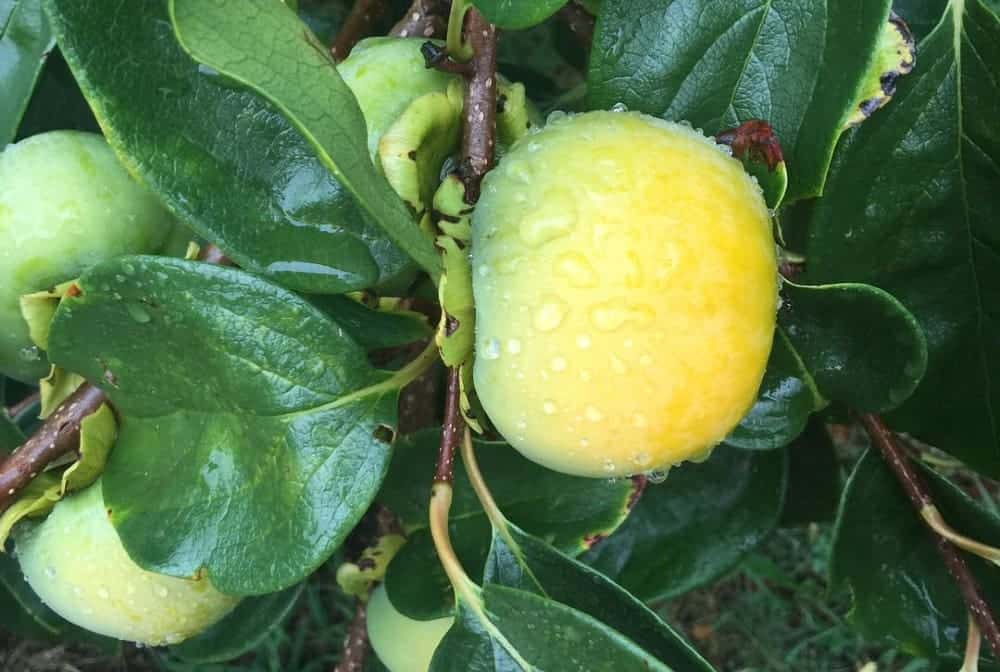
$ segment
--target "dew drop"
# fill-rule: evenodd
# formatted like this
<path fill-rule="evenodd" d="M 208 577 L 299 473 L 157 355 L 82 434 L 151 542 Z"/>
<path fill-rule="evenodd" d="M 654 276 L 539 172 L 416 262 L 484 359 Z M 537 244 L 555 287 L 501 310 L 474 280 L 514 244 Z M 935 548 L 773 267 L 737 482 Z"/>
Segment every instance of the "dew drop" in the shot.
<path fill-rule="evenodd" d="M 568 365 L 567 360 L 562 357 L 556 357 L 551 360 L 550 365 L 551 369 L 556 372 L 560 372 L 565 371 Z"/>
<path fill-rule="evenodd" d="M 522 347 L 521 342 L 517 339 L 511 339 L 507 341 L 506 347 L 507 351 L 511 354 L 520 354 Z"/>
<path fill-rule="evenodd" d="M 593 406 L 587 406 L 585 410 L 585 416 L 589 421 L 594 422 L 600 422 L 604 418 L 603 414 L 600 410 Z"/>
<path fill-rule="evenodd" d="M 605 472 L 610 473 L 614 473 L 616 470 L 616 466 L 614 462 L 609 459 L 605 459 L 603 463 L 603 468 Z"/>
<path fill-rule="evenodd" d="M 588 382 L 591 380 L 592 376 L 591 372 L 588 370 L 583 370 L 580 374 L 580 379 L 584 382 Z"/>
<path fill-rule="evenodd" d="M 505 171 L 508 176 L 514 179 L 527 184 L 532 181 L 532 173 L 525 162 L 514 159 L 506 161 Z"/>
<path fill-rule="evenodd" d="M 79 586 L 75 586 L 72 591 L 75 596 L 81 596 L 83 592 L 82 590 Z"/>
<path fill-rule="evenodd" d="M 518 430 L 522 431 L 526 430 L 528 425 L 526 421 L 522 419 L 517 422 L 516 427 Z"/>
<path fill-rule="evenodd" d="M 644 279 L 641 262 L 637 254 L 633 251 L 628 251 L 625 256 L 625 283 L 627 287 L 634 289 L 639 288 L 643 285 Z"/>
<path fill-rule="evenodd" d="M 478 275 L 481 277 L 487 277 L 490 273 L 490 267 L 486 264 L 480 264 L 477 269 Z"/>
<path fill-rule="evenodd" d="M 556 265 L 556 270 L 558 274 L 567 279 L 572 286 L 579 288 L 589 288 L 597 285 L 597 275 L 593 268 L 586 258 L 582 254 L 574 252 L 575 253 L 568 253 L 560 257 Z"/>
<path fill-rule="evenodd" d="M 581 334 L 576 337 L 576 345 L 581 349 L 587 349 L 591 346 L 592 342 L 590 336 L 586 334 Z"/>
<path fill-rule="evenodd" d="M 647 478 L 650 483 L 657 484 L 663 483 L 667 478 L 669 473 L 669 469 L 665 469 L 663 470 L 656 470 L 648 472 L 646 475 Z"/>
<path fill-rule="evenodd" d="M 169 593 L 168 588 L 161 586 L 156 588 L 156 593 L 159 597 L 164 598 L 168 597 Z"/>
<path fill-rule="evenodd" d="M 628 372 L 628 368 L 624 361 L 614 353 L 610 353 L 610 358 L 612 369 L 614 372 L 620 375 L 624 375 Z"/>
<path fill-rule="evenodd" d="M 565 309 L 562 303 L 550 300 L 542 304 L 535 312 L 533 322 L 534 326 L 538 331 L 547 332 L 554 330 L 562 323 L 565 315 Z"/>
<path fill-rule="evenodd" d="M 589 315 L 591 323 L 598 329 L 605 332 L 612 332 L 621 328 L 628 319 L 628 313 L 626 309 L 614 302 L 607 302 L 597 305 L 592 308 Z"/>
<path fill-rule="evenodd" d="M 643 428 L 647 427 L 648 423 L 646 416 L 640 413 L 637 413 L 632 416 L 632 423 L 634 427 L 639 428 Z"/>
<path fill-rule="evenodd" d="M 110 598 L 110 594 L 106 589 L 102 588 L 97 591 L 97 594 L 100 599 L 107 600 Z"/>
<path fill-rule="evenodd" d="M 46 577 L 50 579 L 55 578 L 56 574 L 55 568 L 51 566 L 47 566 L 44 571 Z"/>
<path fill-rule="evenodd" d="M 651 356 L 647 354 L 643 354 L 639 359 L 640 366 L 647 367 L 649 366 L 654 362 Z"/>
<path fill-rule="evenodd" d="M 613 105 L 610 109 L 613 112 L 619 113 L 622 112 L 626 112 L 630 109 L 628 107 L 625 103 L 619 102 Z"/>
<path fill-rule="evenodd" d="M 149 313 L 141 304 L 133 302 L 126 303 L 126 308 L 129 315 L 135 322 L 142 324 L 147 323 L 151 321 L 151 317 Z"/>
<path fill-rule="evenodd" d="M 581 448 L 588 448 L 590 444 L 589 440 L 585 438 L 581 438 L 583 439 L 580 439 L 579 444 Z"/>
<path fill-rule="evenodd" d="M 550 125 L 558 122 L 564 119 L 568 116 L 565 112 L 559 110 L 555 110 L 549 114 L 546 120 L 546 125 Z"/>
<path fill-rule="evenodd" d="M 544 211 L 527 216 L 522 222 L 519 229 L 521 240 L 527 245 L 537 248 L 553 240 L 566 236 L 573 230 L 575 223 L 575 216 L 573 212 L 556 211 L 550 207 Z"/>
<path fill-rule="evenodd" d="M 491 338 L 484 341 L 480 349 L 480 353 L 483 358 L 487 360 L 495 360 L 499 358 L 501 353 L 501 348 L 499 340 L 495 338 Z"/>
<path fill-rule="evenodd" d="M 646 467 L 650 464 L 651 460 L 651 456 L 646 452 L 641 452 L 632 457 L 632 462 L 638 467 L 642 468 Z"/>
<path fill-rule="evenodd" d="M 545 400 L 543 403 L 543 410 L 546 415 L 555 415 L 558 411 L 558 407 L 553 401 L 549 400 Z"/>

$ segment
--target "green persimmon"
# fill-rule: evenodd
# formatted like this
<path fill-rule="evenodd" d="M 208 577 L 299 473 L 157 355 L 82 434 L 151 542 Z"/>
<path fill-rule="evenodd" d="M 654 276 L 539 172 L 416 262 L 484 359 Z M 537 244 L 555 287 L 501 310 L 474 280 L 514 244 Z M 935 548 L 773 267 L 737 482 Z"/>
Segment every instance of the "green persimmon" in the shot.
<path fill-rule="evenodd" d="M 372 592 L 367 609 L 367 628 L 369 639 L 378 658 L 390 672 L 427 672 L 435 651 L 454 621 L 453 616 L 425 621 L 414 620 L 397 611 L 390 601 L 384 586 L 379 586 Z"/>
<path fill-rule="evenodd" d="M 103 500 L 101 482 L 97 481 L 86 489 L 60 501 L 44 521 L 16 535 L 17 556 L 26 580 L 46 605 L 69 622 L 101 635 L 151 645 L 175 644 L 202 631 L 219 620 L 235 607 L 240 599 L 219 593 L 206 578 L 185 579 L 165 576 L 143 570 L 129 558 L 111 522 Z"/>
<path fill-rule="evenodd" d="M 28 383 L 48 374 L 49 366 L 44 354 L 30 340 L 27 327 L 20 315 L 19 296 L 36 292 L 78 276 L 86 268 L 119 255 L 156 252 L 163 245 L 175 222 L 156 197 L 131 177 L 100 135 L 73 131 L 56 131 L 37 135 L 7 147 L 0 155 L 0 373 Z"/>

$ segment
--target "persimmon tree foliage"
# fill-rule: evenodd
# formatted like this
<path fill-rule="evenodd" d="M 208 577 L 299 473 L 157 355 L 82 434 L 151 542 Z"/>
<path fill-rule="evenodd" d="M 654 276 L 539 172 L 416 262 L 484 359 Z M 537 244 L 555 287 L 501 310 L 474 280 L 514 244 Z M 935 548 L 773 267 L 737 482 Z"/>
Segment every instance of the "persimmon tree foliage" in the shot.
<path fill-rule="evenodd" d="M 0 401 L 0 626 L 20 637 L 117 645 L 118 639 L 164 647 L 195 665 L 236 659 L 284 621 L 313 572 L 332 562 L 340 589 L 357 599 L 339 669 L 379 663 L 391 670 L 713 670 L 710 663 L 650 607 L 724 577 L 778 526 L 834 522 L 830 584 L 852 596 L 851 623 L 866 637 L 955 670 L 994 669 L 1000 633 L 991 605 L 1000 605 L 1000 520 L 952 479 L 943 463 L 1000 478 L 1000 7 L 995 0 L 535 0 L 220 0 L 0 0 Z M 828 426 L 862 427 L 872 445 L 842 484 Z"/>

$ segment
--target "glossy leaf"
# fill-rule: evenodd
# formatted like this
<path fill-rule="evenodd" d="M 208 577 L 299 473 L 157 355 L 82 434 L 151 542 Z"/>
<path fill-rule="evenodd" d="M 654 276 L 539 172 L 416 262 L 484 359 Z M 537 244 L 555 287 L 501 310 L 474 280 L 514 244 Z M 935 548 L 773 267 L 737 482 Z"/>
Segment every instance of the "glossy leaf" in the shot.
<path fill-rule="evenodd" d="M 820 194 L 837 139 L 851 110 L 857 89 L 873 58 L 873 51 L 889 12 L 889 0 L 848 0 L 830 3 L 824 0 L 620 0 L 604 4 L 598 22 L 589 66 L 588 91 L 590 108 L 608 108 L 620 102 L 632 109 L 674 120 L 686 120 L 712 134 L 750 119 L 764 119 L 774 127 L 782 144 L 789 171 L 787 201 Z"/>
<path fill-rule="evenodd" d="M 0 0 L 0 90 L 3 94 L 0 98 L 0 149 L 13 140 L 36 84 L 39 74 L 54 43 L 47 19 L 42 8 L 41 0 Z"/>
<path fill-rule="evenodd" d="M 1000 475 L 1000 385 L 1000 316 L 1000 232 L 995 221 L 1000 208 L 1000 95 L 1000 18 L 980 0 L 953 0 L 938 27 L 918 46 L 918 68 L 900 83 L 894 102 L 846 138 L 832 169 L 825 197 L 814 206 L 809 226 L 806 281 L 818 283 L 845 280 L 871 283 L 888 290 L 913 312 L 928 337 L 929 371 L 911 400 L 889 419 L 893 424 L 995 476 Z"/>
<path fill-rule="evenodd" d="M 759 452 L 745 451 L 724 445 L 717 448 L 708 460 L 699 464 L 687 464 L 674 468 L 663 485 L 649 485 L 629 518 L 606 542 L 599 544 L 584 557 L 589 564 L 614 579 L 630 592 L 647 601 L 675 596 L 714 580 L 731 569 L 775 527 L 781 514 L 786 484 L 787 460 L 785 451 Z"/>
<path fill-rule="evenodd" d="M 362 349 L 338 325 L 300 297 L 240 270 L 158 257 L 122 257 L 90 269 L 79 282 L 83 294 L 63 300 L 53 323 L 49 351 L 54 361 L 102 387 L 123 417 L 119 438 L 104 475 L 105 501 L 113 511 L 112 520 L 132 558 L 148 570 L 188 577 L 204 566 L 217 589 L 232 594 L 265 594 L 297 583 L 323 562 L 343 540 L 370 504 L 388 467 L 390 448 L 381 428 L 395 426 L 398 389 L 415 374 L 405 369 L 394 375 L 371 368 Z"/>
<path fill-rule="evenodd" d="M 348 297 L 327 295 L 312 297 L 311 301 L 340 324 L 351 338 L 366 349 L 390 348 L 405 345 L 428 337 L 434 332 L 425 316 L 417 312 L 372 309 Z"/>
<path fill-rule="evenodd" d="M 503 443 L 476 441 L 481 468 L 499 505 L 513 522 L 568 553 L 578 554 L 602 537 L 608 535 L 625 519 L 636 488 L 631 479 L 606 480 L 572 477 L 539 467 Z M 428 619 L 447 614 L 455 606 L 449 583 L 442 569 L 428 531 L 428 493 L 426 480 L 413 477 L 426 471 L 434 464 L 441 429 L 432 429 L 402 439 L 395 450 L 390 470 L 378 499 L 400 517 L 410 539 L 390 565 L 386 580 L 389 596 L 396 608 L 413 618 Z M 470 486 L 465 470 L 456 464 L 453 502 L 450 517 L 451 537 L 464 564 L 477 580 L 489 549 L 490 525 Z"/>
<path fill-rule="evenodd" d="M 867 285 L 845 283 L 817 286 L 796 285 L 786 281 L 782 289 L 783 301 L 779 314 L 779 325 L 814 381 L 818 392 L 829 400 L 841 401 L 858 410 L 881 413 L 898 406 L 910 396 L 919 383 L 927 366 L 927 344 L 922 330 L 912 314 L 886 291 Z"/>
<path fill-rule="evenodd" d="M 367 223 L 348 192 L 316 157 L 310 145 L 273 106 L 251 92 L 240 89 L 190 59 L 176 43 L 164 0 L 124 3 L 109 21 L 105 5 L 97 0 L 44 0 L 61 48 L 104 129 L 107 139 L 132 172 L 155 191 L 190 228 L 220 247 L 243 268 L 271 276 L 286 286 L 309 292 L 339 293 L 391 280 L 408 270 L 410 262 L 377 228 Z"/>
<path fill-rule="evenodd" d="M 531 27 L 545 21 L 564 5 L 568 0 L 472 0 L 474 4 L 490 22 L 495 24 L 502 29 L 519 30 Z"/>
<path fill-rule="evenodd" d="M 961 596 L 940 557 L 930 532 L 877 452 L 869 451 L 857 465 L 847 484 L 838 518 L 830 564 L 832 586 L 850 590 L 854 603 L 848 619 L 867 638 L 887 638 L 912 655 L 932 657 L 947 653 L 961 655 L 965 643 L 966 611 Z M 947 522 L 961 533 L 995 546 L 1000 544 L 1000 519 L 984 510 L 961 491 L 941 477 L 924 468 L 922 472 L 937 506 Z M 966 560 L 979 582 L 987 604 L 1000 604 L 1000 577 L 995 566 L 966 554 Z"/>
<path fill-rule="evenodd" d="M 188 663 L 204 664 L 231 660 L 254 648 L 273 628 L 277 627 L 287 618 L 301 594 L 305 584 L 303 583 L 279 592 L 245 599 L 226 617 L 203 632 L 171 648 L 171 653 Z"/>
<path fill-rule="evenodd" d="M 813 416 L 802 434 L 788 446 L 788 485 L 780 525 L 785 526 L 833 521 L 836 516 L 841 490 L 841 468 L 832 442 L 824 424 L 818 416 Z"/>
<path fill-rule="evenodd" d="M 353 195 L 359 208 L 382 228 L 390 238 L 434 278 L 440 273 L 440 261 L 432 241 L 418 226 L 414 218 L 369 158 L 365 118 L 351 90 L 339 75 L 329 52 L 302 23 L 292 9 L 272 0 L 170 0 L 171 17 L 179 42 L 194 58 L 235 81 L 254 90 L 273 103 L 310 143 L 321 161 Z M 246 30 L 248 21 L 256 28 L 251 31 Z"/>
<path fill-rule="evenodd" d="M 787 335 L 779 328 L 775 332 L 772 348 L 757 400 L 747 414 L 727 438 L 726 443 L 740 448 L 758 450 L 769 450 L 785 446 L 801 433 L 811 414 L 825 405 L 826 401 L 816 389 L 815 382 L 789 341 Z"/>

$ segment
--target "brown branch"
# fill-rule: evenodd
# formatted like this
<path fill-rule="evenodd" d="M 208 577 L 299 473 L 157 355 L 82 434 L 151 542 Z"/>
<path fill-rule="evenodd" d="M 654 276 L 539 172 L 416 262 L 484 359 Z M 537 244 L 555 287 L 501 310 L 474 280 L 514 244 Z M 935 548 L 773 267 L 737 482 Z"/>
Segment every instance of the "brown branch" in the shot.
<path fill-rule="evenodd" d="M 365 602 L 357 599 L 354 617 L 348 628 L 345 638 L 340 661 L 334 668 L 334 672 L 362 672 L 369 647 L 367 635 L 366 612 Z"/>
<path fill-rule="evenodd" d="M 592 44 L 595 28 L 595 17 L 589 13 L 586 9 L 575 1 L 571 1 L 558 10 L 556 14 L 557 18 L 563 21 L 574 35 L 579 44 L 585 49 L 589 49 Z"/>
<path fill-rule="evenodd" d="M 349 14 L 340 30 L 336 34 L 330 48 L 331 55 L 335 61 L 339 62 L 347 58 L 355 45 L 363 38 L 373 33 L 375 25 L 385 13 L 387 8 L 385 0 L 356 0 Z"/>
<path fill-rule="evenodd" d="M 34 392 L 20 401 L 7 408 L 7 413 L 11 418 L 15 418 L 25 412 L 28 408 L 39 400 L 40 396 L 39 392 Z"/>
<path fill-rule="evenodd" d="M 950 574 L 958 586 L 969 613 L 975 621 L 995 656 L 1000 657 L 1000 628 L 989 606 L 983 597 L 977 581 L 969 569 L 964 559 L 955 546 L 932 529 L 927 527 L 935 539 L 935 545 Z M 921 513 L 926 507 L 934 506 L 930 493 L 922 477 L 914 468 L 894 435 L 878 415 L 864 413 L 859 417 L 873 443 L 878 449 L 915 508 Z"/>
<path fill-rule="evenodd" d="M 391 29 L 389 35 L 396 37 L 410 37 L 439 38 L 444 36 L 447 26 L 446 18 L 449 12 L 450 4 L 449 0 L 413 0 L 413 3 L 402 19 Z"/>
<path fill-rule="evenodd" d="M 35 477 L 57 458 L 78 450 L 80 426 L 85 418 L 98 410 L 107 399 L 102 391 L 89 383 L 85 382 L 55 409 L 30 438 L 14 452 L 0 463 L 0 512 L 4 511 L 16 498 L 19 492 Z M 202 247 L 198 258 L 204 262 L 223 265 L 232 265 L 231 261 L 214 245 L 209 244 Z"/>
<path fill-rule="evenodd" d="M 457 367 L 448 369 L 448 376 L 445 401 L 444 416 L 438 455 L 434 478 L 434 482 L 453 483 L 453 463 L 465 429 L 465 422 L 460 410 L 460 372 Z"/>

